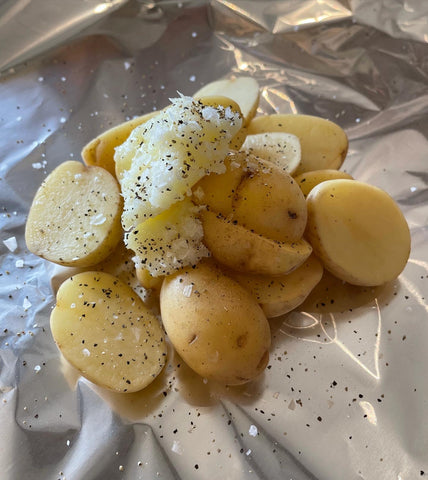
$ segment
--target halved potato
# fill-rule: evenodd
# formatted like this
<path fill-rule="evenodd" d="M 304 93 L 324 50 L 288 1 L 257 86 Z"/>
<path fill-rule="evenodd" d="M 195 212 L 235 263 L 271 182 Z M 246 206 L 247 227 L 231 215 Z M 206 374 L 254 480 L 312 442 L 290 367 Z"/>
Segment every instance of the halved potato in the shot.
<path fill-rule="evenodd" d="M 232 201 L 232 218 L 244 227 L 268 238 L 283 242 L 294 242 L 301 238 L 305 229 L 307 217 L 307 209 L 304 195 L 293 178 L 274 164 L 262 159 L 255 159 L 253 168 L 250 167 L 236 189 Z"/>
<path fill-rule="evenodd" d="M 122 123 L 106 131 L 99 135 L 84 146 L 81 152 L 82 158 L 86 165 L 98 166 L 104 168 L 114 176 L 116 175 L 116 167 L 114 157 L 115 148 L 123 143 L 128 137 L 134 128 L 144 123 L 151 118 L 159 113 L 154 111 Z"/>
<path fill-rule="evenodd" d="M 296 171 L 300 164 L 301 158 L 301 148 L 299 138 L 292 134 L 283 132 L 272 132 L 268 133 L 262 133 L 247 135 L 241 149 L 249 154 L 251 154 L 273 163 L 286 172 L 291 175 Z"/>
<path fill-rule="evenodd" d="M 125 243 L 136 253 L 136 267 L 146 269 L 151 276 L 156 277 L 170 274 L 182 267 L 189 265 L 193 265 L 210 254 L 202 242 L 203 236 L 203 229 L 199 217 L 199 208 L 194 205 L 189 198 L 175 204 L 160 214 L 145 221 L 125 235 Z"/>
<path fill-rule="evenodd" d="M 324 169 L 338 169 L 342 164 L 346 156 L 348 145 L 348 140 L 346 134 L 343 129 L 333 122 L 319 117 L 307 115 L 293 114 L 273 114 L 254 118 L 248 127 L 248 135 L 266 132 L 284 132 L 294 134 L 299 138 L 301 146 L 301 163 L 293 174 L 297 175 L 308 171 Z"/>
<path fill-rule="evenodd" d="M 204 378 L 230 385 L 242 384 L 251 380 L 261 373 L 268 363 L 271 338 L 269 324 L 262 310 L 250 293 L 212 264 L 204 261 L 193 267 L 188 267 L 164 279 L 160 296 L 160 305 L 163 322 L 169 338 L 174 347 L 186 364 Z"/>
<path fill-rule="evenodd" d="M 386 192 L 378 188 L 355 180 L 341 179 L 325 181 L 313 188 L 307 197 L 308 211 L 308 222 L 305 236 L 326 268 L 337 277 L 354 285 L 375 286 L 383 284 L 396 278 L 405 267 L 410 253 L 410 236 L 408 224 L 397 204 Z"/>
<path fill-rule="evenodd" d="M 193 97 L 197 99 L 208 96 L 214 96 L 221 95 L 229 98 L 235 101 L 239 106 L 244 118 L 244 126 L 247 126 L 256 113 L 259 101 L 259 85 L 255 79 L 248 77 L 237 77 L 239 78 L 217 80 L 206 85 L 196 92 Z"/>
<path fill-rule="evenodd" d="M 326 169 L 322 170 L 317 170 L 303 173 L 294 177 L 296 182 L 301 189 L 305 197 L 306 197 L 313 188 L 320 183 L 328 180 L 339 179 L 348 179 L 352 180 L 354 178 L 349 174 L 342 171 L 331 169 Z"/>
<path fill-rule="evenodd" d="M 31 206 L 26 224 L 25 237 L 28 248 L 31 252 L 50 261 L 61 265 L 82 267 L 94 265 L 108 256 L 114 249 L 122 237 L 120 218 L 122 210 L 122 202 L 117 182 L 108 171 L 100 167 L 87 167 L 78 161 L 67 161 L 58 166 L 45 180 L 38 190 Z"/>
<path fill-rule="evenodd" d="M 229 108 L 235 112 L 237 112 L 243 119 L 243 115 L 239 106 L 234 100 L 220 94 L 216 95 L 204 96 L 197 99 L 204 105 L 207 105 L 215 107 L 221 106 L 225 108 Z M 238 151 L 243 144 L 246 138 L 246 132 L 247 130 L 243 125 L 240 129 L 230 141 L 230 149 Z"/>
<path fill-rule="evenodd" d="M 314 255 L 311 255 L 303 264 L 289 274 L 279 276 L 257 275 L 245 274 L 234 271 L 228 271 L 228 274 L 245 288 L 250 291 L 262 308 L 267 317 L 271 318 L 279 316 L 289 312 L 299 306 L 305 299 L 322 278 L 323 268 L 321 264 Z"/>
<path fill-rule="evenodd" d="M 215 212 L 205 211 L 201 215 L 204 231 L 204 242 L 215 259 L 222 264 L 238 271 L 271 275 L 282 275 L 290 272 L 299 266 L 308 258 L 312 251 L 310 244 L 302 239 L 295 242 L 288 243 L 276 241 L 250 231 L 233 221 L 228 220 Z"/>
<path fill-rule="evenodd" d="M 75 275 L 64 282 L 58 290 L 56 305 L 51 314 L 50 323 L 53 337 L 64 357 L 88 379 L 96 384 L 118 392 L 134 392 L 140 390 L 152 382 L 164 367 L 167 353 L 162 328 L 158 320 L 131 288 L 112 275 L 106 273 L 89 271 Z"/>
<path fill-rule="evenodd" d="M 212 173 L 203 177 L 192 189 L 193 194 L 191 199 L 198 205 L 207 205 L 210 210 L 220 213 L 224 216 L 228 215 L 233 211 L 232 202 L 237 189 L 247 169 L 247 165 L 246 161 L 247 157 L 246 153 L 242 152 L 232 152 L 225 158 L 224 163 L 226 167 L 226 172 L 221 174 Z"/>

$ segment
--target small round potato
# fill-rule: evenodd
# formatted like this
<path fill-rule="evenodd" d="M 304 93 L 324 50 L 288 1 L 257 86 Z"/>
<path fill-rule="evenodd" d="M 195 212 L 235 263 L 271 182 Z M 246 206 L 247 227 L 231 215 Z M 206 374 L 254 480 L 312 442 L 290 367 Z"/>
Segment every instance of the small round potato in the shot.
<path fill-rule="evenodd" d="M 189 367 L 203 377 L 225 384 L 234 385 L 246 383 L 260 374 L 266 367 L 269 357 L 269 350 L 271 339 L 269 324 L 264 313 L 253 296 L 236 282 L 224 274 L 212 262 L 202 262 L 194 268 L 189 267 L 172 276 L 165 278 L 161 290 L 160 301 L 161 313 L 165 329 L 173 346 Z"/>

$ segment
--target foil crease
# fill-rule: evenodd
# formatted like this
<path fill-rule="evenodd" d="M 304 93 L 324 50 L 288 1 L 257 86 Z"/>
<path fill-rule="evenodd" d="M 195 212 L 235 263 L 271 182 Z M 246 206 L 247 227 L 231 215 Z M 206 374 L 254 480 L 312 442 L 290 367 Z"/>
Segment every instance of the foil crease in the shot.
<path fill-rule="evenodd" d="M 0 200 L 0 416 L 0 478 L 5 479 L 217 479 L 381 479 L 412 480 L 428 476 L 428 436 L 425 425 L 428 414 L 426 373 L 428 326 L 428 252 L 427 247 L 428 161 L 428 3 L 412 0 L 192 1 L 72 1 L 0 1 Z M 82 146 L 104 130 L 134 116 L 164 107 L 178 93 L 191 94 L 209 81 L 234 75 L 252 75 L 261 85 L 259 114 L 281 112 L 319 115 L 339 123 L 347 132 L 351 144 L 343 168 L 356 178 L 383 188 L 398 202 L 411 228 L 412 250 L 409 262 L 399 279 L 384 288 L 358 289 L 325 280 L 298 310 L 271 322 L 273 342 L 269 367 L 260 379 L 237 389 L 214 386 L 195 375 L 170 351 L 169 364 L 161 376 L 147 389 L 136 394 L 122 395 L 108 392 L 83 379 L 60 357 L 49 330 L 49 316 L 55 300 L 51 286 L 70 274 L 28 253 L 24 238 L 25 221 L 34 194 L 45 176 L 64 160 L 79 159 Z M 8 238 L 17 239 L 17 249 L 10 252 Z"/>

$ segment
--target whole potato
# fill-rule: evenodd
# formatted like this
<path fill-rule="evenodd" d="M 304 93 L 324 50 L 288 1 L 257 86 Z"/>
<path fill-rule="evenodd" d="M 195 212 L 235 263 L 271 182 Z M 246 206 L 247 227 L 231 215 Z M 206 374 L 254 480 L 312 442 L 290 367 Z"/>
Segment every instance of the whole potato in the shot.
<path fill-rule="evenodd" d="M 195 268 L 189 267 L 182 270 L 175 275 L 166 277 L 163 283 L 160 296 L 160 306 L 163 323 L 170 340 L 178 353 L 190 368 L 205 378 L 229 385 L 238 385 L 249 381 L 261 373 L 267 365 L 271 338 L 269 324 L 264 313 L 253 296 L 236 282 L 224 274 L 212 262 L 200 262 Z"/>

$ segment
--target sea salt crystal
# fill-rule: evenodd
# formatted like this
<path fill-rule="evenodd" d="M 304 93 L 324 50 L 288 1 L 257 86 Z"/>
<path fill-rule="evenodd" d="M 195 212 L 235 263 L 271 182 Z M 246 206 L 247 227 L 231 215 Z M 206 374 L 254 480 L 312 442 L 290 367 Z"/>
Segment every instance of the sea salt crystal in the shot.
<path fill-rule="evenodd" d="M 99 213 L 99 214 L 93 216 L 90 221 L 90 224 L 95 226 L 104 224 L 106 222 L 106 218 L 103 214 Z"/>
<path fill-rule="evenodd" d="M 41 367 L 40 365 L 36 365 L 34 368 L 34 370 L 36 373 L 40 372 L 41 368 Z"/>
<path fill-rule="evenodd" d="M 30 301 L 26 298 L 25 298 L 23 302 L 23 308 L 26 310 L 28 310 L 32 305 Z"/>
<path fill-rule="evenodd" d="M 179 454 L 177 455 L 182 455 L 183 451 L 183 450 L 179 442 L 178 441 L 174 441 L 172 446 L 171 449 L 173 452 Z"/>
<path fill-rule="evenodd" d="M 191 82 L 195 82 L 196 81 L 196 77 L 195 75 L 191 75 L 189 78 L 190 83 Z"/>
<path fill-rule="evenodd" d="M 16 260 L 15 264 L 16 268 L 23 268 L 24 266 L 24 261 L 23 259 L 20 259 Z"/>
<path fill-rule="evenodd" d="M 256 426 L 255 425 L 251 425 L 249 429 L 249 435 L 253 437 L 257 436 L 258 432 L 258 430 Z"/>
<path fill-rule="evenodd" d="M 193 285 L 186 285 L 183 289 L 183 295 L 186 297 L 190 297 L 193 289 Z"/>
<path fill-rule="evenodd" d="M 8 248 L 10 252 L 15 252 L 18 246 L 17 243 L 16 237 L 13 236 L 3 241 L 4 245 Z"/>
<path fill-rule="evenodd" d="M 86 348 L 85 347 L 82 351 L 83 355 L 87 357 L 89 357 L 91 355 L 89 350 Z"/>

